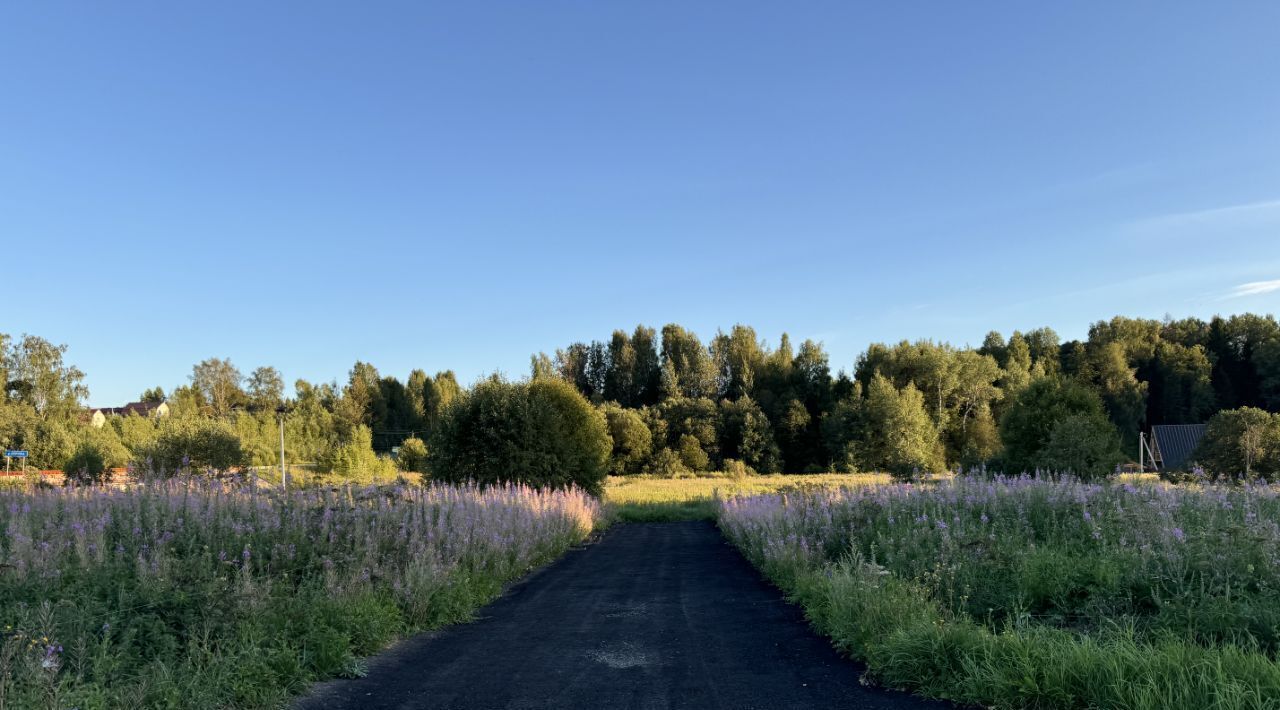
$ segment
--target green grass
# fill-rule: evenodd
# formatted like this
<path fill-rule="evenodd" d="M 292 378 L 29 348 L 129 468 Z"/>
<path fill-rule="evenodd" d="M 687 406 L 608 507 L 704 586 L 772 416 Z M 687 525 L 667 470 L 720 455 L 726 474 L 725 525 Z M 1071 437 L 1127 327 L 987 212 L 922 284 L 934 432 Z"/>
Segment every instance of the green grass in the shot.
<path fill-rule="evenodd" d="M 719 511 L 719 526 L 746 556 L 805 610 L 812 623 L 843 652 L 867 663 L 869 680 L 891 687 L 987 708 L 1115 708 L 1161 710 L 1280 710 L 1280 570 L 1273 561 L 1280 537 L 1280 487 L 1199 488 L 1133 480 L 1090 486 L 1067 480 L 1010 479 L 990 481 L 959 478 L 932 488 L 884 486 L 811 495 L 765 496 L 724 500 Z"/>
<path fill-rule="evenodd" d="M 0 495 L 0 636 L 0 708 L 175 708 L 278 708 L 315 680 L 363 673 L 363 660 L 405 634 L 466 620 L 511 581 L 585 540 L 599 518 L 599 502 L 582 492 L 544 492 L 524 487 L 415 486 L 319 488 L 284 491 L 195 481 L 113 488 L 6 490 Z"/>
<path fill-rule="evenodd" d="M 751 495 L 814 487 L 882 485 L 892 481 L 887 474 L 858 474 L 751 475 L 735 477 L 719 473 L 710 473 L 694 476 L 670 478 L 643 475 L 609 477 L 604 494 L 608 515 L 614 520 L 622 522 L 664 522 L 694 520 L 713 520 L 716 516 L 715 498 L 717 493 L 721 496 Z"/>

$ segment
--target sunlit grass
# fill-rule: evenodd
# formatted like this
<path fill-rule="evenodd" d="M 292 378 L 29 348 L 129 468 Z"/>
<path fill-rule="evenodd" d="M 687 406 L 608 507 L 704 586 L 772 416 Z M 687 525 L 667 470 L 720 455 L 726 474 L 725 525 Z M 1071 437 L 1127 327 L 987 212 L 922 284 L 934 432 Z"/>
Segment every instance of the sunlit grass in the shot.
<path fill-rule="evenodd" d="M 1113 707 L 1156 710 L 1257 709 L 1280 707 L 1280 593 L 1280 488 L 1269 486 L 1184 486 L 1134 474 L 1114 482 L 1084 483 L 1068 478 L 959 478 L 933 486 L 881 486 L 719 500 L 719 528 L 844 651 L 866 662 L 873 681 L 974 706 L 998 708 Z"/>
<path fill-rule="evenodd" d="M 646 476 L 610 476 L 607 482 L 604 497 L 608 509 L 617 521 L 641 522 L 715 519 L 714 499 L 718 491 L 722 497 L 768 493 L 801 488 L 880 485 L 891 482 L 889 475 L 876 473 L 781 475 L 752 475 L 733 477 L 726 474 L 715 473 L 676 478 Z"/>

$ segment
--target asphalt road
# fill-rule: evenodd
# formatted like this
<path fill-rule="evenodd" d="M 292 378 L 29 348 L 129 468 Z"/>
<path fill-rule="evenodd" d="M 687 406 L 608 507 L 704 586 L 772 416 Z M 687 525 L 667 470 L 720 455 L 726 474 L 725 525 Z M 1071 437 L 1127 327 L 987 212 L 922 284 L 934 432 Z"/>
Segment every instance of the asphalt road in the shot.
<path fill-rule="evenodd" d="M 300 709 L 382 708 L 515 709 L 688 708 L 692 709 L 875 708 L 902 710 L 950 706 L 861 685 L 861 666 L 837 655 L 827 641 L 811 632 L 798 608 L 789 605 L 722 537 L 710 522 L 622 524 L 608 531 L 600 542 L 572 551 L 480 611 L 477 621 L 411 638 L 371 661 L 367 677 L 321 683 L 295 705 Z"/>

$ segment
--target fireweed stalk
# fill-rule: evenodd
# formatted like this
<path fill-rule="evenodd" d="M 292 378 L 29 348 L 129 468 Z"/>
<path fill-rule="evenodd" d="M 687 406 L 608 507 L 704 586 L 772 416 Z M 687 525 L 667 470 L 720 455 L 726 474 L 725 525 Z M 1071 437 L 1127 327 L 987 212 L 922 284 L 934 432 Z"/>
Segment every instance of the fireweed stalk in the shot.
<path fill-rule="evenodd" d="M 1280 489 L 1263 486 L 1187 488 L 1164 485 L 1086 484 L 1070 478 L 1027 477 L 955 480 L 932 486 L 894 485 L 731 498 L 720 502 L 719 525 L 757 566 L 804 605 L 817 626 L 846 651 L 867 661 L 873 676 L 890 685 L 977 704 L 1002 707 L 1278 707 L 1280 699 Z"/>
<path fill-rule="evenodd" d="M 151 707 L 270 706 L 317 678 L 361 672 L 358 656 L 374 653 L 400 634 L 463 619 L 513 578 L 557 556 L 590 533 L 599 516 L 597 500 L 577 490 L 550 492 L 525 487 L 419 486 L 313 489 L 286 494 L 216 484 L 172 483 L 127 489 L 81 489 L 0 493 L 0 603 L 5 653 L 0 655 L 0 702 L 6 706 Z"/>

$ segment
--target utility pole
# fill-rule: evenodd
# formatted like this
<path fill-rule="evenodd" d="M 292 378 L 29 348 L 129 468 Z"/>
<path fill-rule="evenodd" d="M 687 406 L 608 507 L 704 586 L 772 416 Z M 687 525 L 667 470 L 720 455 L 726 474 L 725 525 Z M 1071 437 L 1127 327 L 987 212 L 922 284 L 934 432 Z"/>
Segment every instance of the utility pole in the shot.
<path fill-rule="evenodd" d="M 280 443 L 280 463 L 282 478 L 282 489 L 287 491 L 288 483 L 288 475 L 285 456 L 285 428 L 284 424 L 285 412 L 285 408 L 281 405 L 277 410 L 279 421 Z"/>

